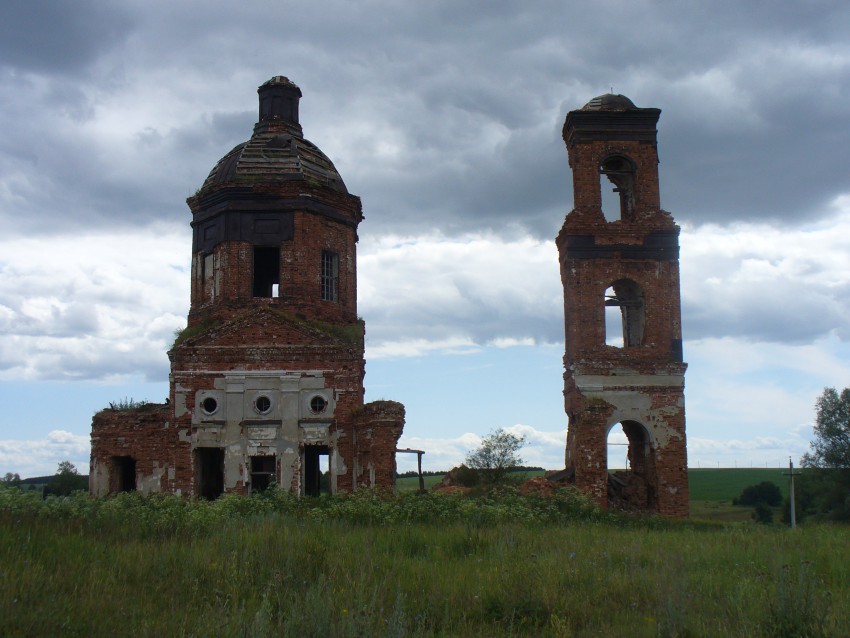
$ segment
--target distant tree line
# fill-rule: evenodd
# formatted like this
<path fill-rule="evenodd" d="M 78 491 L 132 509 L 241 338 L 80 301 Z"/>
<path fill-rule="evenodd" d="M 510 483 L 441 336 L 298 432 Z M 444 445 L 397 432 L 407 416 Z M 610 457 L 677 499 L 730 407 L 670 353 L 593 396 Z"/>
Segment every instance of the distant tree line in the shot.
<path fill-rule="evenodd" d="M 22 489 L 31 489 L 33 485 L 44 484 L 43 493 L 44 498 L 50 495 L 61 496 L 66 496 L 75 491 L 88 491 L 88 476 L 80 475 L 74 464 L 69 461 L 63 461 L 58 464 L 56 475 L 29 479 L 21 479 L 18 473 L 7 472 L 0 480 L 0 485 Z"/>
<path fill-rule="evenodd" d="M 397 478 L 403 478 L 418 477 L 419 473 L 415 470 L 411 470 L 395 474 Z M 433 476 L 444 475 L 447 471 L 433 471 L 423 470 L 422 473 L 423 476 Z"/>
<path fill-rule="evenodd" d="M 519 466 L 510 469 L 509 472 L 546 472 L 545 468 L 538 466 Z M 449 473 L 450 470 L 439 470 L 435 471 L 423 470 L 422 473 L 423 476 L 443 476 Z M 405 478 L 418 477 L 419 473 L 415 470 L 411 470 L 395 474 L 397 478 Z"/>

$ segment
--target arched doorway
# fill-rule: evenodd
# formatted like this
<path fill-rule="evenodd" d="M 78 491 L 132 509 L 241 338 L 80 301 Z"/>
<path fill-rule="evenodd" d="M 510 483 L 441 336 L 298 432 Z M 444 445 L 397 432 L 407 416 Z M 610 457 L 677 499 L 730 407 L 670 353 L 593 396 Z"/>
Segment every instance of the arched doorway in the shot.
<path fill-rule="evenodd" d="M 637 421 L 624 420 L 609 429 L 607 440 L 608 452 L 607 457 L 608 479 L 608 503 L 610 508 L 628 511 L 657 511 L 655 451 L 652 439 L 647 429 Z"/>

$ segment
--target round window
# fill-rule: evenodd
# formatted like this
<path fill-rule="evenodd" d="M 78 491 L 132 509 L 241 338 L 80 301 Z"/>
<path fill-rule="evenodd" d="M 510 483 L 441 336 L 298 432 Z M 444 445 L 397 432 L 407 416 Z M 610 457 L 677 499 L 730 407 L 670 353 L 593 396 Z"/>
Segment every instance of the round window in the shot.
<path fill-rule="evenodd" d="M 318 414 L 323 413 L 327 407 L 328 403 L 324 397 L 318 395 L 313 397 L 310 402 L 310 408 L 313 413 Z"/>
<path fill-rule="evenodd" d="M 271 408 L 271 400 L 266 396 L 259 396 L 255 401 L 255 405 L 256 409 L 260 414 L 264 414 L 268 412 Z"/>
<path fill-rule="evenodd" d="M 215 413 L 218 407 L 218 404 L 215 398 L 211 397 L 206 397 L 201 403 L 202 410 L 208 415 Z"/>

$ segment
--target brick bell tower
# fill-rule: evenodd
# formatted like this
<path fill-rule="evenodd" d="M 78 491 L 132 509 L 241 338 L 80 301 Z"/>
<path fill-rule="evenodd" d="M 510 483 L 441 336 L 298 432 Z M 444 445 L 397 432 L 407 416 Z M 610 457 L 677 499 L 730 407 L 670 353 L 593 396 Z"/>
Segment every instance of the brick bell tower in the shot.
<path fill-rule="evenodd" d="M 661 110 L 636 107 L 626 96 L 607 94 L 593 99 L 581 109 L 568 113 L 563 129 L 574 185 L 574 208 L 567 216 L 557 239 L 565 305 L 565 408 L 569 418 L 565 467 L 574 474 L 575 485 L 590 493 L 600 504 L 656 512 L 665 516 L 688 516 L 688 489 L 684 394 L 685 365 L 682 352 L 678 242 L 679 229 L 671 215 L 660 208 L 656 127 Z M 607 446 L 609 431 L 620 425 L 628 443 L 628 471 L 609 474 Z M 603 212 L 603 189 L 613 188 L 614 200 Z"/>
<path fill-rule="evenodd" d="M 259 87 L 259 119 L 249 140 L 238 145 L 218 161 L 199 190 L 187 200 L 192 216 L 191 301 L 187 327 L 177 338 L 171 350 L 170 402 L 159 411 L 168 418 L 159 430 L 134 421 L 131 413 L 118 417 L 106 411 L 94 416 L 92 458 L 100 473 L 91 484 L 91 493 L 106 494 L 132 487 L 146 492 L 167 491 L 212 498 L 224 492 L 247 493 L 273 485 L 305 495 L 351 490 L 361 485 L 392 487 L 395 479 L 395 449 L 404 424 L 404 407 L 388 400 L 364 405 L 364 322 L 357 317 L 356 247 L 358 227 L 363 218 L 360 198 L 350 194 L 330 159 L 304 137 L 299 120 L 300 89 L 285 77 L 278 75 Z"/>

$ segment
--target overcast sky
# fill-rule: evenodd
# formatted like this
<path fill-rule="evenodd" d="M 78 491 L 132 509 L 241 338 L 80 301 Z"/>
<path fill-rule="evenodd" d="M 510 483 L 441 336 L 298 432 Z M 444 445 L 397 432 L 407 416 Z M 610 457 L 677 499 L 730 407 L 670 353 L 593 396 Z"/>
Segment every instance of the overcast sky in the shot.
<path fill-rule="evenodd" d="M 48 474 L 65 458 L 87 471 L 90 416 L 111 401 L 129 396 L 160 401 L 167 393 L 167 349 L 188 313 L 190 214 L 185 203 L 220 157 L 250 136 L 257 114 L 256 87 L 274 75 L 286 75 L 302 88 L 301 119 L 305 134 L 333 160 L 351 192 L 362 197 L 366 219 L 360 229 L 360 312 L 367 321 L 367 399 L 392 398 L 407 404 L 408 420 L 402 445 L 425 448 L 425 467 L 447 469 L 492 428 L 506 427 L 528 436 L 527 461 L 562 468 L 565 426 L 562 391 L 563 307 L 554 238 L 572 204 L 572 185 L 561 129 L 567 112 L 610 90 L 629 96 L 639 107 L 660 107 L 659 142 L 662 205 L 682 225 L 681 260 L 690 466 L 779 465 L 807 450 L 815 398 L 825 386 L 850 387 L 850 175 L 844 155 L 850 146 L 850 4 L 845 2 L 687 1 L 439 1 L 206 2 L 34 0 L 0 4 L 0 400 L 0 473 Z"/>

